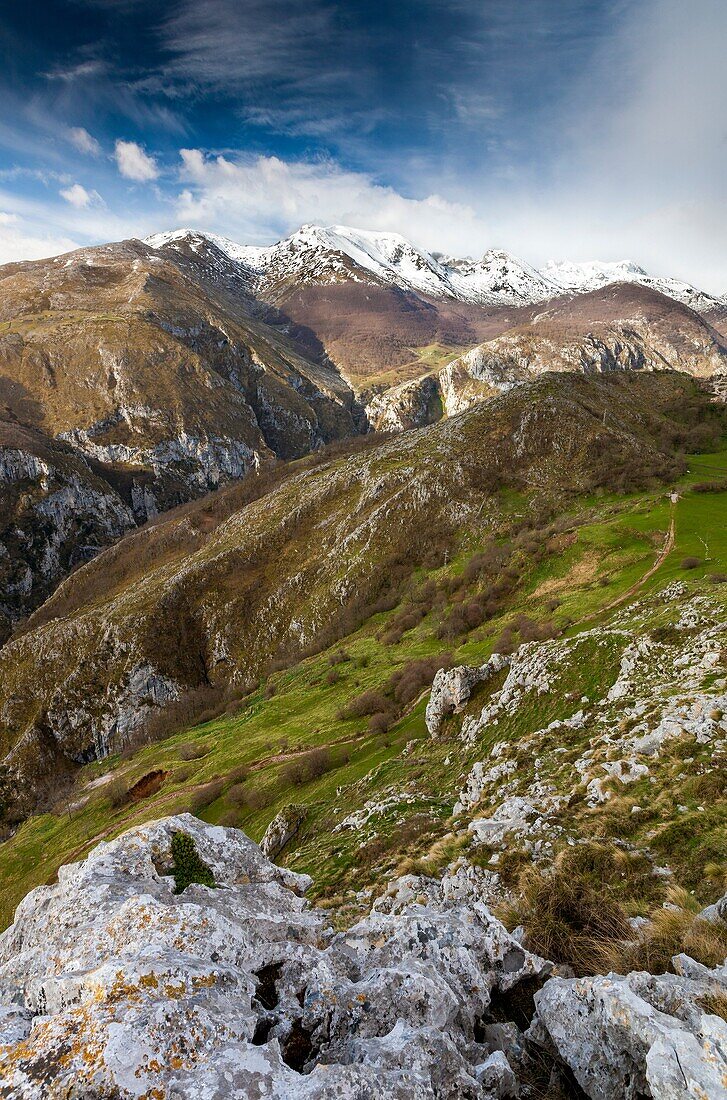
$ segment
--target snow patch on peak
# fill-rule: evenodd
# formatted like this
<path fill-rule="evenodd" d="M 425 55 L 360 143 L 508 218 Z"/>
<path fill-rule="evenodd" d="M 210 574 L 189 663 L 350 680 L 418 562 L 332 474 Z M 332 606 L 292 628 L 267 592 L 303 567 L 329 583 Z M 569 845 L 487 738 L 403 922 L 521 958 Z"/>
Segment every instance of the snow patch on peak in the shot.
<path fill-rule="evenodd" d="M 549 261 L 542 270 L 545 277 L 566 291 L 580 293 L 591 291 L 616 282 L 631 282 L 657 291 L 698 311 L 706 311 L 724 305 L 723 301 L 698 289 L 686 282 L 676 279 L 651 276 L 641 267 L 632 261 L 624 260 L 613 262 L 587 261 L 583 262 L 563 261 Z"/>

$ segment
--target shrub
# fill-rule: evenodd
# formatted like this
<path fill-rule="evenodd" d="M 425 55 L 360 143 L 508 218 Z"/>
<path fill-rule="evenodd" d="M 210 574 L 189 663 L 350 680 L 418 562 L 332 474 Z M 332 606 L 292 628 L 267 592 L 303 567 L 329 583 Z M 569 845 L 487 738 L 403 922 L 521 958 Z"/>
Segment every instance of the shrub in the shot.
<path fill-rule="evenodd" d="M 390 700 L 380 691 L 376 689 L 369 689 L 351 700 L 340 712 L 340 717 L 344 719 L 358 718 L 387 710 L 390 706 Z"/>
<path fill-rule="evenodd" d="M 341 676 L 339 672 L 334 669 L 327 674 L 325 678 L 325 682 L 327 686 L 333 686 L 341 680 Z"/>
<path fill-rule="evenodd" d="M 369 723 L 369 730 L 374 733 L 383 734 L 387 732 L 391 723 L 391 715 L 385 712 L 379 712 L 371 716 Z"/>
<path fill-rule="evenodd" d="M 202 861 L 197 852 L 194 839 L 186 833 L 177 831 L 172 834 L 171 843 L 171 851 L 173 862 L 172 872 L 175 880 L 174 894 L 180 894 L 189 884 L 198 883 L 215 889 L 216 884 L 211 869 Z"/>
<path fill-rule="evenodd" d="M 246 809 L 252 812 L 263 809 L 269 805 L 272 799 L 272 791 L 264 789 L 255 789 L 246 793 L 244 804 Z"/>
<path fill-rule="evenodd" d="M 692 491 L 696 493 L 707 493 L 727 491 L 727 479 L 726 479 L 695 483 L 692 487 Z"/>
<path fill-rule="evenodd" d="M 249 767 L 245 765 L 241 765 L 233 769 L 226 775 L 226 780 L 231 783 L 242 783 L 249 777 L 250 771 Z"/>
<path fill-rule="evenodd" d="M 714 584 L 718 584 L 727 583 L 727 574 L 719 572 L 715 572 L 708 575 L 708 579 L 710 583 Z"/>
<path fill-rule="evenodd" d="M 679 631 L 672 625 L 665 625 L 654 628 L 651 632 L 651 638 L 654 642 L 671 645 L 679 644 L 681 637 Z"/>
<path fill-rule="evenodd" d="M 218 824 L 226 827 L 235 828 L 239 827 L 239 815 L 237 810 L 229 810 L 219 817 Z"/>
<path fill-rule="evenodd" d="M 333 768 L 333 761 L 330 751 L 326 748 L 319 748 L 307 753 L 289 764 L 285 769 L 283 773 L 284 778 L 291 784 L 300 786 L 319 778 Z"/>
<path fill-rule="evenodd" d="M 680 564 L 681 568 L 685 570 L 690 570 L 699 567 L 702 563 L 702 559 L 695 556 L 688 556 L 683 558 Z"/>
<path fill-rule="evenodd" d="M 224 782 L 220 779 L 213 779 L 192 793 L 191 812 L 197 815 L 221 796 Z"/>
<path fill-rule="evenodd" d="M 114 808 L 119 808 L 127 803 L 129 795 L 127 783 L 120 777 L 116 777 L 107 784 L 106 791 L 109 803 Z"/>
<path fill-rule="evenodd" d="M 493 649 L 493 653 L 499 653 L 505 655 L 509 655 L 513 653 L 517 645 L 514 639 L 514 633 L 512 627 L 508 627 L 504 629 L 496 640 Z"/>
<path fill-rule="evenodd" d="M 452 653 L 444 653 L 434 657 L 415 659 L 409 662 L 392 676 L 387 683 L 386 688 L 393 696 L 396 702 L 402 707 L 413 701 L 424 689 L 429 687 L 437 671 L 442 668 L 449 669 L 452 664 Z M 388 708 L 377 708 L 384 711 Z"/>
<path fill-rule="evenodd" d="M 229 788 L 226 794 L 228 800 L 237 805 L 243 805 L 247 798 L 248 793 L 244 784 L 245 783 L 237 783 Z"/>
<path fill-rule="evenodd" d="M 212 750 L 208 744 L 192 742 L 182 743 L 178 748 L 177 753 L 181 760 L 187 761 L 199 759 L 207 755 Z"/>

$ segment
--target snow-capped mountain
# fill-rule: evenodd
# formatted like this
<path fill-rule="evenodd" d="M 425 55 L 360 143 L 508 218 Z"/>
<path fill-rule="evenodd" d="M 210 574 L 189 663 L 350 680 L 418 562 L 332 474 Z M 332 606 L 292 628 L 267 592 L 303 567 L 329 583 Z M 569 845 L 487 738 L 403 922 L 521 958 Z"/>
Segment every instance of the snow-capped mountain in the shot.
<path fill-rule="evenodd" d="M 425 252 L 397 233 L 372 232 L 339 225 L 324 227 L 307 224 L 290 236 L 270 246 L 244 246 L 218 235 L 185 229 L 156 234 L 146 239 L 146 243 L 156 249 L 167 247 L 194 252 L 212 268 L 225 266 L 253 292 L 269 300 L 277 300 L 294 287 L 355 282 L 392 286 L 438 298 L 487 305 L 533 305 L 567 293 L 584 293 L 617 282 L 637 283 L 658 291 L 702 313 L 723 306 L 725 302 L 678 279 L 652 277 L 634 262 L 585 262 L 551 261 L 540 271 L 502 250 L 490 249 L 478 260 Z"/>
<path fill-rule="evenodd" d="M 630 261 L 605 262 L 593 261 L 586 262 L 550 261 L 543 267 L 543 275 L 552 283 L 567 291 L 576 293 L 587 292 L 615 282 L 630 282 L 645 286 L 664 294 L 700 312 L 706 312 L 724 305 L 724 301 L 696 288 L 692 285 L 681 280 L 651 276 L 641 267 Z"/>
<path fill-rule="evenodd" d="M 243 270 L 246 281 L 255 284 L 258 293 L 275 298 L 293 285 L 353 282 L 388 284 L 434 297 L 483 304 L 533 304 L 558 294 L 560 289 L 531 267 L 503 251 L 490 249 L 480 260 L 459 259 L 426 253 L 397 233 L 377 233 L 341 226 L 323 227 L 306 225 L 289 237 L 271 246 L 243 246 L 213 233 L 202 234 L 186 229 L 157 234 L 145 239 L 152 248 L 187 248 L 201 255 L 205 250 L 205 241 L 213 244 Z"/>

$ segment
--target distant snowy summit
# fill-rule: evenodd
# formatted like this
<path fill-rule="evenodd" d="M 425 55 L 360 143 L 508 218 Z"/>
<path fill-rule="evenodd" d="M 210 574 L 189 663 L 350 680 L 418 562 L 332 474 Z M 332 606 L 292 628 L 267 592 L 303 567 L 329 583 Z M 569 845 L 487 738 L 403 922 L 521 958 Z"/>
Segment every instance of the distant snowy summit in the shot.
<path fill-rule="evenodd" d="M 146 243 L 154 249 L 172 248 L 191 251 L 220 269 L 231 265 L 253 292 L 272 299 L 282 296 L 294 286 L 351 282 L 389 285 L 435 297 L 485 305 L 531 305 L 565 294 L 584 293 L 617 282 L 635 283 L 654 289 L 702 313 L 725 306 L 726 302 L 677 279 L 653 277 L 633 262 L 589 262 L 551 261 L 540 271 L 502 250 L 490 249 L 478 260 L 425 252 L 399 234 L 366 231 L 339 225 L 327 227 L 307 224 L 290 236 L 270 246 L 244 246 L 218 235 L 184 228 L 147 237 Z"/>

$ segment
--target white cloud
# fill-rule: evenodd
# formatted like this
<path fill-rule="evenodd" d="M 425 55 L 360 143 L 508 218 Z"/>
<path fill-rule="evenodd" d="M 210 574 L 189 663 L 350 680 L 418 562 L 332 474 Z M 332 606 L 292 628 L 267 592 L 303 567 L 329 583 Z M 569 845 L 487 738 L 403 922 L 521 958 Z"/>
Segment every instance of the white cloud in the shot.
<path fill-rule="evenodd" d="M 344 223 L 362 228 L 397 231 L 424 247 L 468 251 L 474 239 L 486 239 L 486 224 L 469 205 L 450 202 L 435 193 L 422 198 L 407 198 L 391 187 L 380 184 L 368 174 L 347 170 L 331 160 L 286 162 L 276 157 L 238 158 L 219 156 L 210 159 L 197 149 L 181 149 L 181 178 L 188 185 L 177 198 L 177 217 L 182 222 L 216 230 L 244 241 L 268 241 L 297 228 L 305 222 Z"/>
<path fill-rule="evenodd" d="M 159 170 L 155 159 L 147 154 L 138 143 L 118 139 L 115 145 L 115 157 L 119 172 L 126 178 L 143 182 L 156 179 L 159 175 Z"/>
<path fill-rule="evenodd" d="M 83 127 L 71 127 L 68 132 L 68 138 L 72 145 L 80 152 L 87 155 L 95 156 L 99 156 L 101 152 L 101 147 L 98 141 Z"/>
<path fill-rule="evenodd" d="M 59 191 L 60 196 L 71 205 L 79 209 L 86 208 L 93 205 L 104 205 L 102 198 L 96 190 L 89 191 L 77 182 L 69 187 Z"/>

